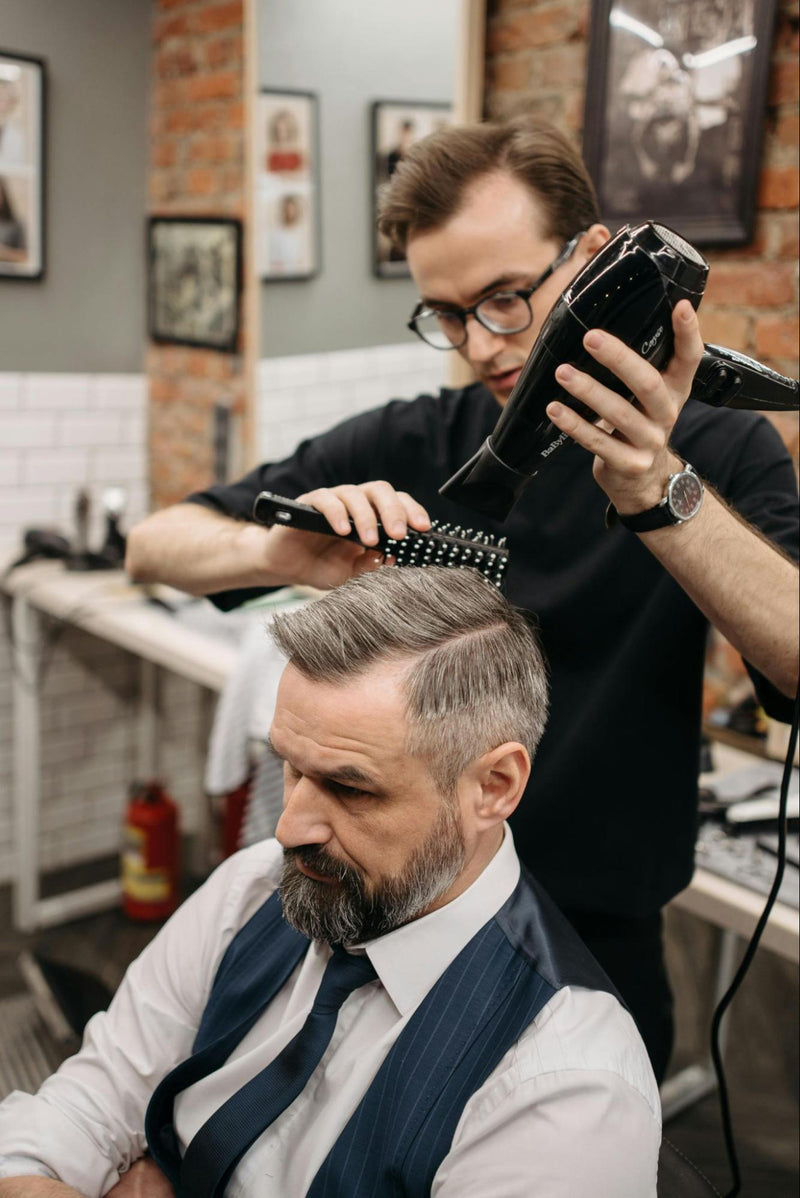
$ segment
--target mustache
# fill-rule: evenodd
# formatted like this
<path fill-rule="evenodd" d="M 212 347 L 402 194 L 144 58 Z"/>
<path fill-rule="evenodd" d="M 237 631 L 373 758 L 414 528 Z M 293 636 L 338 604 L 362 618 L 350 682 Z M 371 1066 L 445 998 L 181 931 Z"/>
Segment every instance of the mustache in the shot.
<path fill-rule="evenodd" d="M 313 845 L 284 849 L 284 861 L 296 868 L 298 862 L 319 875 L 341 882 L 349 880 L 361 883 L 361 878 L 355 869 L 326 851 L 323 846 Z"/>

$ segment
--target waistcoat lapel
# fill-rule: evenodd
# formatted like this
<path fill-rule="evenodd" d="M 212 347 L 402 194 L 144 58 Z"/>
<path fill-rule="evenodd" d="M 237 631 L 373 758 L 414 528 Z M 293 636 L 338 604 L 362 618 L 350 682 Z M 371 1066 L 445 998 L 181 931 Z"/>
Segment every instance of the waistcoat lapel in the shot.
<path fill-rule="evenodd" d="M 173 1104 L 178 1093 L 221 1067 L 285 983 L 308 948 L 310 941 L 284 922 L 279 896 L 276 891 L 257 911 L 231 942 L 220 963 L 193 1047 L 192 1055 L 169 1073 L 156 1088 L 148 1106 L 145 1122 L 146 1136 L 151 1155 L 175 1187 L 178 1183 L 180 1156 L 173 1125 Z"/>

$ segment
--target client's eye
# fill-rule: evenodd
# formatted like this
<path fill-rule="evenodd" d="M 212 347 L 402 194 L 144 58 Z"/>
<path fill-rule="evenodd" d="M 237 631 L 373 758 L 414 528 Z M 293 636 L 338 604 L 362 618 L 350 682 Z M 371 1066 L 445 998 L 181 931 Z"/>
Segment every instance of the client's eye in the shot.
<path fill-rule="evenodd" d="M 343 783 L 331 780 L 328 784 L 329 789 L 335 794 L 340 797 L 347 798 L 366 798 L 371 797 L 369 792 L 359 788 L 347 785 Z"/>

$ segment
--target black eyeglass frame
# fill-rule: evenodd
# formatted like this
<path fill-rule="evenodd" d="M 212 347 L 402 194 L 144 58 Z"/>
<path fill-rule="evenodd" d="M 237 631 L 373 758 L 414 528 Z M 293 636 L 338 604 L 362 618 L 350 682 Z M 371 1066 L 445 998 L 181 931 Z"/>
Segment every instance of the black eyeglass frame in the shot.
<path fill-rule="evenodd" d="M 484 297 L 474 305 L 464 308 L 450 308 L 432 309 L 420 299 L 406 326 L 430 347 L 445 352 L 462 348 L 467 341 L 466 318 L 471 315 L 487 330 L 497 335 L 512 335 L 523 331 L 529 327 L 533 319 L 533 314 L 529 301 L 532 294 L 565 262 L 571 257 L 586 230 L 582 230 L 574 235 L 564 246 L 555 259 L 529 287 L 520 289 L 501 290 Z M 483 318 L 478 310 L 484 304 L 503 296 L 514 296 L 523 300 L 528 308 L 528 319 L 526 323 L 513 328 L 501 329 L 494 327 Z M 457 343 L 438 346 L 429 341 L 417 327 L 416 322 L 424 312 L 434 316 L 439 312 L 458 318 L 461 322 L 464 338 Z"/>

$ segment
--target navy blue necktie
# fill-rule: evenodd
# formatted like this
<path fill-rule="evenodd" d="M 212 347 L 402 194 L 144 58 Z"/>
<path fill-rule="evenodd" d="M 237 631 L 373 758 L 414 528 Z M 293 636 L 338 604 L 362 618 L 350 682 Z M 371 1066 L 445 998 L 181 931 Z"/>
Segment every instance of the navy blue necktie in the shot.
<path fill-rule="evenodd" d="M 302 1028 L 271 1063 L 233 1095 L 199 1129 L 186 1150 L 180 1169 L 180 1193 L 192 1198 L 216 1198 L 223 1193 L 225 1185 L 238 1162 L 256 1139 L 300 1094 L 323 1055 L 333 1035 L 339 1010 L 350 993 L 376 978 L 376 973 L 368 957 L 351 955 L 340 947 L 336 947 L 326 969 L 313 1005 Z"/>

